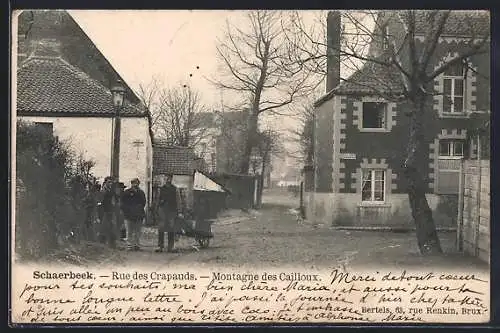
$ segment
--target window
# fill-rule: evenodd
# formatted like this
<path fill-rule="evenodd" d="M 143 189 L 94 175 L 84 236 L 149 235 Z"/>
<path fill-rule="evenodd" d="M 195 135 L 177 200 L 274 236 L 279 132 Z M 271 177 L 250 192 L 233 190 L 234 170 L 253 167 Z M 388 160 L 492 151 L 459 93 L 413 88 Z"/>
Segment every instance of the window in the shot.
<path fill-rule="evenodd" d="M 362 129 L 386 129 L 387 107 L 387 103 L 375 102 L 363 102 L 362 125 Z"/>
<path fill-rule="evenodd" d="M 36 126 L 41 129 L 47 133 L 51 135 L 53 135 L 53 123 L 45 122 L 35 122 L 35 126 Z"/>
<path fill-rule="evenodd" d="M 445 72 L 443 78 L 444 95 L 443 104 L 443 113 L 463 113 L 464 111 L 465 82 L 466 72 L 466 67 L 463 63 L 459 63 L 448 68 Z"/>
<path fill-rule="evenodd" d="M 439 146 L 439 156 L 444 158 L 463 157 L 464 155 L 464 145 L 463 141 L 459 140 L 441 140 Z"/>
<path fill-rule="evenodd" d="M 379 202 L 384 202 L 385 198 L 385 170 L 375 169 L 362 169 L 362 201 Z"/>
<path fill-rule="evenodd" d="M 386 25 L 381 28 L 382 32 L 382 46 L 383 50 L 387 50 L 389 47 L 389 28 L 387 23 Z"/>

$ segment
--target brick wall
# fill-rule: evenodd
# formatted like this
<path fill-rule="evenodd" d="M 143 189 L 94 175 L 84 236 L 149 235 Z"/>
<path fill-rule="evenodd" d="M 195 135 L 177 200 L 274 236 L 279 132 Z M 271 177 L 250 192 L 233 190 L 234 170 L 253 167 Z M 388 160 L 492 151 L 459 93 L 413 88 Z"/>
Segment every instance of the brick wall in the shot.
<path fill-rule="evenodd" d="M 486 160 L 467 160 L 463 162 L 462 173 L 462 183 L 459 196 L 459 207 L 461 208 L 458 215 L 459 231 L 459 246 L 464 252 L 479 257 L 482 261 L 490 262 L 490 161 Z"/>

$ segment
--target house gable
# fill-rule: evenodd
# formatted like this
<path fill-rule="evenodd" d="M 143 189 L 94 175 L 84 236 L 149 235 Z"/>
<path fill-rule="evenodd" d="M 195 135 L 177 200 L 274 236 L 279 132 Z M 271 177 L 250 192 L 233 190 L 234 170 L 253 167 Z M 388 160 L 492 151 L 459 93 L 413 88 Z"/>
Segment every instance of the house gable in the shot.
<path fill-rule="evenodd" d="M 18 17 L 18 51 L 19 57 L 18 64 L 34 53 L 41 51 L 40 41 L 45 40 L 54 40 L 60 43 L 60 55 L 70 64 L 80 69 L 108 89 L 119 80 L 125 83 L 125 81 L 113 67 L 78 24 L 66 10 L 23 10 Z M 133 104 L 138 104 L 140 100 L 130 87 L 126 86 L 126 98 Z"/>
<path fill-rule="evenodd" d="M 392 69 L 376 63 L 390 55 L 382 49 L 373 49 L 371 55 L 376 61 L 367 61 L 362 68 L 325 95 L 315 103 L 315 115 L 323 117 L 315 122 L 316 149 L 315 154 L 315 175 L 312 211 L 327 202 L 334 202 L 331 212 L 313 213 L 317 217 L 322 214 L 327 217 L 336 216 L 344 209 L 356 217 L 358 223 L 377 223 L 390 218 L 399 208 L 408 214 L 407 185 L 403 167 L 407 153 L 407 143 L 409 123 L 409 104 L 399 97 L 404 92 L 401 72 L 396 68 Z M 469 70 L 464 76 L 465 91 L 458 94 L 458 104 L 463 96 L 466 113 L 450 117 L 442 117 L 444 79 L 442 74 L 425 89 L 430 93 L 425 105 L 426 116 L 424 120 L 424 154 L 429 157 L 416 167 L 423 174 L 430 207 L 434 209 L 443 194 L 456 194 L 457 162 L 459 157 L 467 155 L 472 148 L 466 146 L 468 124 L 475 111 L 489 111 L 489 54 L 488 50 L 482 54 L 471 56 L 468 60 Z M 440 39 L 428 68 L 432 71 L 449 56 L 462 49 L 470 38 L 447 35 Z M 363 123 L 364 102 L 387 104 L 384 119 L 377 125 Z M 326 188 L 328 195 L 321 194 L 330 180 L 325 178 L 332 169 L 332 189 Z M 416 39 L 416 47 L 422 49 L 422 37 Z M 444 156 L 440 149 L 450 149 L 450 156 Z M 403 63 L 408 60 L 404 49 L 401 54 Z M 321 116 L 327 109 L 332 119 Z M 461 81 L 459 77 L 453 84 L 460 88 Z M 453 32 L 455 28 L 446 27 L 445 32 Z M 379 192 L 380 186 L 385 190 L 382 196 Z M 456 23 L 452 12 L 451 21 Z M 334 160 L 327 164 L 332 155 Z M 372 111 L 377 108 L 370 104 Z"/>

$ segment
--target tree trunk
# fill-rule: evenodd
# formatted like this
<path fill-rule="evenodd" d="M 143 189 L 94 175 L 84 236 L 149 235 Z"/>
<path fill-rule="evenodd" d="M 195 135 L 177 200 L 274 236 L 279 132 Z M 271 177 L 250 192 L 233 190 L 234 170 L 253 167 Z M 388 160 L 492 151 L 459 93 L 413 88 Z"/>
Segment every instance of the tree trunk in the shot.
<path fill-rule="evenodd" d="M 417 239 L 420 252 L 424 255 L 442 253 L 440 244 L 432 214 L 425 195 L 427 187 L 427 183 L 421 171 L 427 160 L 423 125 L 425 106 L 425 95 L 422 93 L 417 93 L 410 101 L 411 106 L 409 130 L 409 140 L 407 149 L 407 157 L 404 165 L 405 175 L 408 181 L 408 190 L 409 202 L 416 229 Z"/>
<path fill-rule="evenodd" d="M 248 174 L 250 167 L 250 162 L 253 148 L 255 145 L 256 138 L 258 127 L 258 113 L 251 109 L 248 119 L 248 123 L 246 137 L 245 147 L 244 152 L 241 163 L 240 172 L 243 174 Z"/>
<path fill-rule="evenodd" d="M 268 162 L 268 155 L 267 151 L 264 155 L 262 160 L 261 173 L 259 180 L 258 197 L 258 207 L 261 208 L 262 204 L 263 191 L 264 187 L 265 174 L 266 170 L 266 165 Z"/>

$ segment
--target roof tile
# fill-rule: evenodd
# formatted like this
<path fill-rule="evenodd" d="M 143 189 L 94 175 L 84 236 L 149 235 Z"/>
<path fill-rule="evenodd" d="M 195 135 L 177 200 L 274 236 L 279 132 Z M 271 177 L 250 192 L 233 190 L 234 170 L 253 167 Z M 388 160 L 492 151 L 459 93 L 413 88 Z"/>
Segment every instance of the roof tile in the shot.
<path fill-rule="evenodd" d="M 366 61 L 361 69 L 356 72 L 334 89 L 336 94 L 366 94 L 393 95 L 402 94 L 404 85 L 403 84 L 401 72 L 395 67 L 392 69 L 382 64 L 377 63 L 376 61 L 385 62 L 388 55 L 383 55 L 374 61 Z"/>
<path fill-rule="evenodd" d="M 24 115 L 45 113 L 102 115 L 107 116 L 114 114 L 114 110 L 110 90 L 61 58 L 57 57 L 30 57 L 19 66 L 17 73 L 17 112 Z M 127 102 L 121 112 L 121 116 L 145 116 L 145 110 Z"/>
<path fill-rule="evenodd" d="M 170 146 L 162 143 L 156 142 L 153 147 L 153 174 L 157 175 L 162 174 L 188 175 L 192 175 L 195 167 L 194 158 L 194 153 L 191 148 L 185 147 Z"/>

